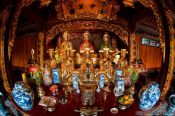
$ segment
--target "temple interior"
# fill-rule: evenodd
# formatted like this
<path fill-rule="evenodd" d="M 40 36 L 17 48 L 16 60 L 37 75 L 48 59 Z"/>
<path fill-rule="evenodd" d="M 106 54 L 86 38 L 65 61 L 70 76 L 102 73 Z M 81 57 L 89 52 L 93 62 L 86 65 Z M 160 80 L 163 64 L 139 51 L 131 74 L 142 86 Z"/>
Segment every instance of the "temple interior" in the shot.
<path fill-rule="evenodd" d="M 46 116 L 54 116 L 58 115 L 63 116 L 125 116 L 129 115 L 133 116 L 138 115 L 175 115 L 175 20 L 175 2 L 172 0 L 16 0 L 1 0 L 0 3 L 0 94 L 0 116 L 35 116 L 39 115 Z"/>

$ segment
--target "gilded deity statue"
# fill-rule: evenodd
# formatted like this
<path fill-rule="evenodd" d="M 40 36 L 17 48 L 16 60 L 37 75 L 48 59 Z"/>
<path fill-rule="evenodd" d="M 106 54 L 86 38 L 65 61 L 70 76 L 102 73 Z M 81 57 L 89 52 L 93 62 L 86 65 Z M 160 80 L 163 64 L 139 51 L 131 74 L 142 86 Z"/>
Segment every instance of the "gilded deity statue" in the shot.
<path fill-rule="evenodd" d="M 112 60 L 109 54 L 106 52 L 109 52 L 105 50 L 103 53 L 103 57 L 101 58 L 100 59 L 100 72 L 103 72 L 105 76 L 105 83 L 107 83 L 112 79 L 113 73 Z"/>
<path fill-rule="evenodd" d="M 109 43 L 109 38 L 110 38 L 108 33 L 105 33 L 103 37 L 103 42 L 100 47 L 101 51 L 102 50 L 106 48 L 110 49 L 111 51 L 112 48 L 110 44 Z"/>
<path fill-rule="evenodd" d="M 127 51 L 125 50 L 127 49 L 121 49 L 121 57 L 118 62 L 121 69 L 122 68 L 126 68 L 124 67 L 128 66 L 128 62 L 126 58 Z"/>
<path fill-rule="evenodd" d="M 48 61 L 51 68 L 56 68 L 57 67 L 57 63 L 55 57 L 54 58 L 55 54 L 55 53 L 54 49 L 50 49 L 46 52 L 49 54 L 50 58 L 50 60 Z"/>
<path fill-rule="evenodd" d="M 87 31 L 85 31 L 84 36 L 84 38 L 80 45 L 80 51 L 85 51 L 87 49 L 94 50 L 94 47 L 90 41 L 89 42 L 90 37 L 90 33 Z"/>
<path fill-rule="evenodd" d="M 60 47 L 61 53 L 61 72 L 62 80 L 64 84 L 67 83 L 69 76 L 70 78 L 71 73 L 74 69 L 74 64 L 72 56 L 73 56 L 72 53 L 73 51 L 74 53 L 73 49 L 72 44 L 73 43 L 69 42 L 69 35 L 67 31 L 63 33 L 63 42 L 62 42 Z"/>
<path fill-rule="evenodd" d="M 65 52 L 69 52 L 73 49 L 72 44 L 73 43 L 69 42 L 69 33 L 67 31 L 63 33 L 63 42 L 61 44 L 60 48 L 63 52 L 67 53 Z"/>
<path fill-rule="evenodd" d="M 67 55 L 62 59 L 61 66 L 61 75 L 63 83 L 64 84 L 68 84 L 69 76 L 70 78 L 71 74 L 74 70 L 74 62 L 72 58 L 69 54 L 65 54 Z"/>

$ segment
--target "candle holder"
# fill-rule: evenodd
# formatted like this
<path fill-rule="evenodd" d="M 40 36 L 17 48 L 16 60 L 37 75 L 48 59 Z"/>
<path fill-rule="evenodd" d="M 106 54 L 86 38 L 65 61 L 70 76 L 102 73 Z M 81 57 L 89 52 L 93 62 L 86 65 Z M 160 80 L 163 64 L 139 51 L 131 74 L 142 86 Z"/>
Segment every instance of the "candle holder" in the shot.
<path fill-rule="evenodd" d="M 32 78 L 34 79 L 37 86 L 37 89 L 38 97 L 42 97 L 46 94 L 45 93 L 41 86 L 42 79 L 41 78 L 41 72 L 38 65 L 37 64 L 36 59 L 35 61 L 34 53 L 35 53 L 33 49 L 31 51 L 31 57 L 28 62 L 28 66 L 29 70 L 30 73 Z M 25 77 L 23 77 L 23 78 L 25 82 Z"/>
<path fill-rule="evenodd" d="M 64 96 L 62 96 L 59 101 L 59 103 L 64 104 L 66 104 L 68 101 L 66 97 Z"/>
<path fill-rule="evenodd" d="M 38 85 L 37 83 L 37 89 L 38 97 L 42 98 L 45 94 L 45 92 L 39 83 Z"/>

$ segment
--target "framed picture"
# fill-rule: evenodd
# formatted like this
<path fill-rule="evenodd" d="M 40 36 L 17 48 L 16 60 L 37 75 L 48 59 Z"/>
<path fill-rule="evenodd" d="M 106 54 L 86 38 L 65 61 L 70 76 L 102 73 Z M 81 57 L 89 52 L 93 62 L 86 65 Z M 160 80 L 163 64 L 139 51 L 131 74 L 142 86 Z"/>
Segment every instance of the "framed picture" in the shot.
<path fill-rule="evenodd" d="M 149 45 L 149 40 L 150 39 L 146 38 L 143 37 L 141 41 L 141 44 L 144 45 Z"/>
<path fill-rule="evenodd" d="M 52 69 L 52 73 L 53 83 L 56 84 L 60 83 L 59 75 L 58 70 L 59 69 Z"/>
<path fill-rule="evenodd" d="M 154 40 L 150 40 L 150 46 L 156 47 L 156 41 Z"/>

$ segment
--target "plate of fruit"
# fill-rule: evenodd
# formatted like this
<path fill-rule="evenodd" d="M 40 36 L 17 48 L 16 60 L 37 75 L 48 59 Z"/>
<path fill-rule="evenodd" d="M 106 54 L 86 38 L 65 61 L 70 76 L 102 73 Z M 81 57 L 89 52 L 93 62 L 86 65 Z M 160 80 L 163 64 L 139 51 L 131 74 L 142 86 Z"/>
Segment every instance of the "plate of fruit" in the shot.
<path fill-rule="evenodd" d="M 131 96 L 133 95 L 124 95 L 118 98 L 118 101 L 121 105 L 128 106 L 129 108 L 130 104 L 131 106 L 134 101 L 133 97 Z"/>

